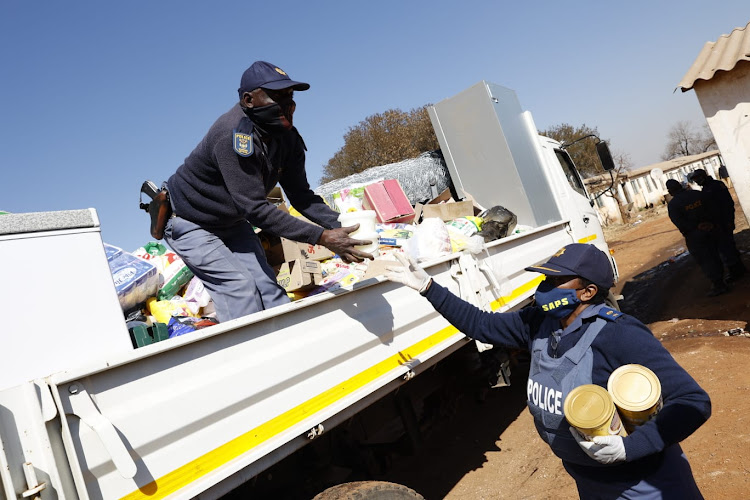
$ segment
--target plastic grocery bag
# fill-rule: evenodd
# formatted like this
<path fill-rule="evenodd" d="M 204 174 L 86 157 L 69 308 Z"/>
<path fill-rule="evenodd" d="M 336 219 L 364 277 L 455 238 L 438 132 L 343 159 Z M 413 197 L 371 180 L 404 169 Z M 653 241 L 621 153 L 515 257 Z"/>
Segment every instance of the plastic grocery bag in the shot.
<path fill-rule="evenodd" d="M 188 284 L 184 293 L 183 296 L 188 306 L 193 313 L 198 314 L 201 308 L 203 308 L 207 306 L 211 300 L 211 298 L 202 281 L 198 277 L 193 277 Z"/>
<path fill-rule="evenodd" d="M 451 246 L 452 252 L 457 252 L 465 250 L 473 254 L 479 254 L 485 247 L 485 242 L 482 236 L 476 234 L 468 236 L 456 228 L 450 225 L 446 225 L 446 227 L 450 236 Z"/>
<path fill-rule="evenodd" d="M 412 237 L 406 243 L 405 249 L 410 255 L 418 261 L 422 261 L 434 258 L 451 253 L 452 249 L 450 236 L 444 222 L 438 218 L 426 218 L 422 223 L 417 226 Z"/>

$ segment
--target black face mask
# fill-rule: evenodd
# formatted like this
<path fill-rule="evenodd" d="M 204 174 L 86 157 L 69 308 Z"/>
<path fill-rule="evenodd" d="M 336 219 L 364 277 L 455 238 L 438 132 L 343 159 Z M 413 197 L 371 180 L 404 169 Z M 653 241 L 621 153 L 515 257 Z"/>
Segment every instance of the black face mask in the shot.
<path fill-rule="evenodd" d="M 291 124 L 288 128 L 283 120 L 284 114 L 282 107 L 277 102 L 270 105 L 245 109 L 246 114 L 252 119 L 255 125 L 272 135 L 278 135 L 291 129 Z M 286 121 L 291 123 L 291 119 Z"/>

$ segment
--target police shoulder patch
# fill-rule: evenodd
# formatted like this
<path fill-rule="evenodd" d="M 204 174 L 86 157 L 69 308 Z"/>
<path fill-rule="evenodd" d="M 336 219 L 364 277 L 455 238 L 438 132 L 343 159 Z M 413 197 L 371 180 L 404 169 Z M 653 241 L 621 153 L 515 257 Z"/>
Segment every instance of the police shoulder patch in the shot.
<path fill-rule="evenodd" d="M 237 154 L 243 157 L 250 157 L 253 153 L 253 141 L 252 134 L 238 132 L 235 128 L 233 136 L 233 148 Z"/>
<path fill-rule="evenodd" d="M 610 321 L 613 321 L 623 315 L 623 313 L 608 307 L 602 307 L 598 312 L 597 316 Z"/>

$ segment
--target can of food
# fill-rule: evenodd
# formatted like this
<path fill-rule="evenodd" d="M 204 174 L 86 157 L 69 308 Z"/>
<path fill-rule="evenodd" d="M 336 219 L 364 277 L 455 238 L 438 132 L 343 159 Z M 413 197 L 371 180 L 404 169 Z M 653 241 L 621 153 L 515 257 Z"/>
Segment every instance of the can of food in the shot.
<path fill-rule="evenodd" d="M 587 384 L 575 388 L 569 393 L 564 402 L 564 414 L 569 424 L 577 429 L 589 439 L 598 436 L 618 435 L 623 437 L 627 434 L 610 395 L 607 390 L 597 385 Z"/>
<path fill-rule="evenodd" d="M 651 370 L 644 366 L 636 364 L 629 364 L 621 366 L 612 372 L 608 380 L 608 390 L 622 418 L 625 427 L 628 432 L 633 432 L 634 428 L 646 422 L 655 416 L 662 408 L 661 386 L 658 377 Z"/>

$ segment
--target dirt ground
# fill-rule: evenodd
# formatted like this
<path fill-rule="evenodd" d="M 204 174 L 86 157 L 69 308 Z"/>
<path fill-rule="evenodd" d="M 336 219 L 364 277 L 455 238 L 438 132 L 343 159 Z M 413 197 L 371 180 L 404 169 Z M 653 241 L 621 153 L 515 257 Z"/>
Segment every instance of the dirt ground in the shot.
<path fill-rule="evenodd" d="M 750 355 L 750 336 L 726 334 L 729 330 L 748 327 L 750 319 L 750 276 L 736 283 L 730 293 L 713 298 L 706 297 L 710 284 L 686 252 L 683 238 L 667 217 L 665 206 L 643 212 L 631 224 L 608 228 L 606 238 L 615 255 L 621 277 L 615 291 L 623 296 L 619 307 L 645 322 L 675 358 L 712 397 L 713 413 L 709 421 L 682 443 L 700 488 L 707 499 L 750 499 L 750 373 L 746 369 Z M 512 387 L 493 390 L 483 401 L 466 398 L 457 416 L 437 430 L 441 439 L 430 439 L 419 455 L 399 462 L 383 479 L 408 485 L 429 500 L 530 499 L 576 499 L 577 494 L 574 483 L 535 432 L 530 414 L 525 408 L 524 372 L 516 370 Z M 737 204 L 737 242 L 746 265 L 750 268 L 750 229 Z"/>

